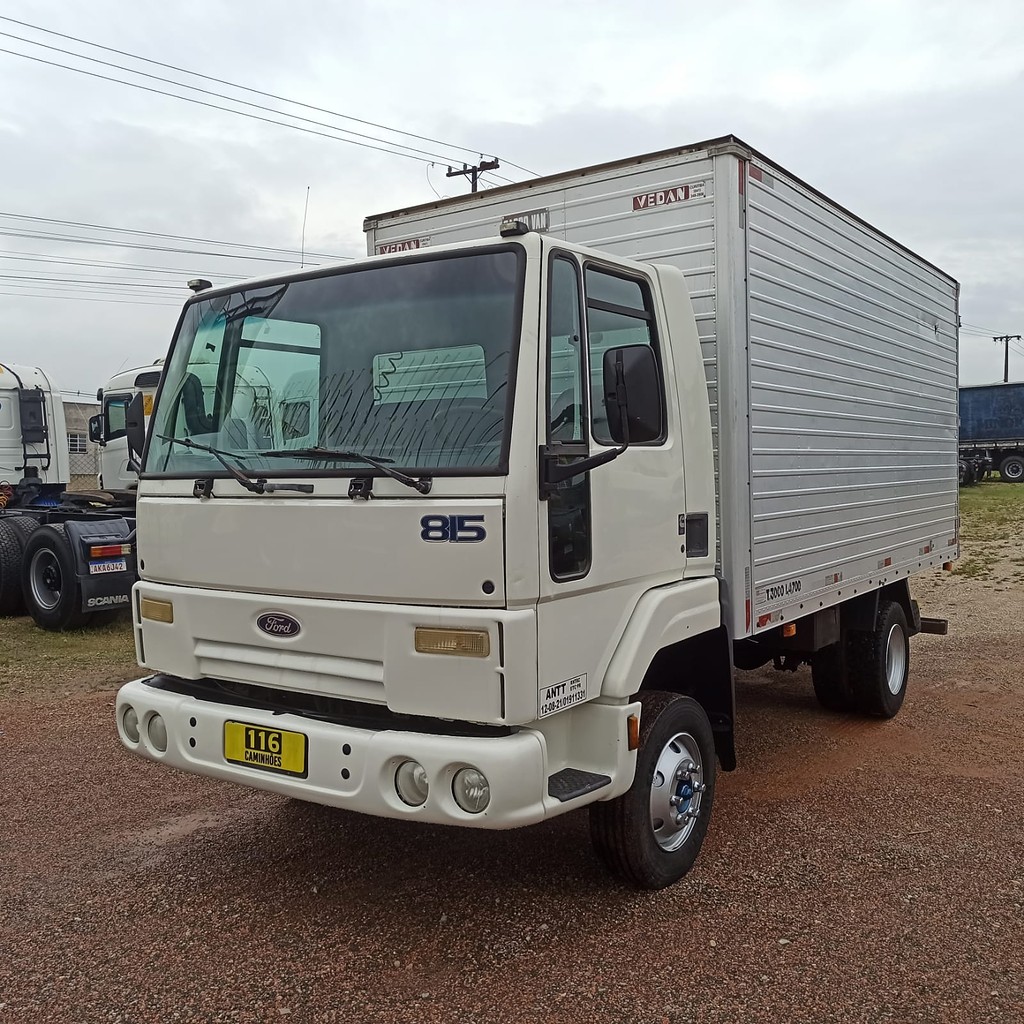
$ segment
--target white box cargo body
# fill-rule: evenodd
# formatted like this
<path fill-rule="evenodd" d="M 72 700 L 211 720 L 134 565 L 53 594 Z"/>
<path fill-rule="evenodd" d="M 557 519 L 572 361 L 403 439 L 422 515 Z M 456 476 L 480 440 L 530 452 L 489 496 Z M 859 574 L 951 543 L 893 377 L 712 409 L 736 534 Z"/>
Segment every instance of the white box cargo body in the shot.
<path fill-rule="evenodd" d="M 956 281 L 732 136 L 366 218 L 369 255 L 495 236 L 502 221 L 514 217 L 554 237 L 635 259 L 674 265 L 685 273 L 701 338 L 714 437 L 719 521 L 719 564 L 724 586 L 725 620 L 734 638 L 746 637 L 958 555 L 957 369 L 958 285 Z"/>

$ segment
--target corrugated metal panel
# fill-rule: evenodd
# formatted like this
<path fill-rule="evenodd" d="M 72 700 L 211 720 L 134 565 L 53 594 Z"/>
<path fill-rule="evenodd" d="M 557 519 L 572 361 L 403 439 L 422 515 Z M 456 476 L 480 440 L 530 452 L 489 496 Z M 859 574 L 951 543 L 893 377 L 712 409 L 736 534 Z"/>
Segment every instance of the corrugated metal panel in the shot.
<path fill-rule="evenodd" d="M 755 167 L 748 183 L 748 281 L 754 613 L 805 606 L 823 594 L 831 604 L 839 586 L 868 581 L 931 552 L 956 534 L 957 430 L 956 286 L 924 263 L 792 181 Z"/>

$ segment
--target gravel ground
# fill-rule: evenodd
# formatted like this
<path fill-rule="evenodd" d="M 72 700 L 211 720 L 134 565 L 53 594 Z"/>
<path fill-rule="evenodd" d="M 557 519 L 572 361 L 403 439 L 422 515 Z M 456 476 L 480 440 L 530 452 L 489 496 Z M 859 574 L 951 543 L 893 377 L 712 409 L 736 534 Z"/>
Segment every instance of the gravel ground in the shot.
<path fill-rule="evenodd" d="M 524 830 L 489 834 L 364 818 L 163 770 L 122 750 L 112 722 L 114 680 L 58 681 L 46 692 L 26 686 L 0 693 L 0 1024 L 123 1022 L 629 1022 L 1007 1022 L 1024 1020 L 1024 769 L 1018 748 L 1024 720 L 1018 652 L 1024 635 L 1024 587 L 995 573 L 982 578 L 933 574 L 917 587 L 926 614 L 950 616 L 952 635 L 914 640 L 911 689 L 901 716 L 885 724 L 826 714 L 816 706 L 807 674 L 747 673 L 738 681 L 740 769 L 720 777 L 713 822 L 697 868 L 682 883 L 654 895 L 625 890 L 604 874 L 590 853 L 586 816 L 579 813 Z"/>

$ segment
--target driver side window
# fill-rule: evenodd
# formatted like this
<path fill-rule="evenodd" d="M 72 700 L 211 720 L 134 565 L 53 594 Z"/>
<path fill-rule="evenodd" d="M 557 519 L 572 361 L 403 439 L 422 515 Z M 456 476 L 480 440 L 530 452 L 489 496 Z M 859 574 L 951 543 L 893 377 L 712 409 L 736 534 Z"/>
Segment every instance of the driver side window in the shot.
<path fill-rule="evenodd" d="M 587 457 L 589 447 L 586 429 L 586 399 L 580 281 L 576 264 L 567 259 L 556 257 L 551 261 L 549 300 L 547 390 L 547 443 L 563 463 Z M 547 499 L 550 574 L 554 580 L 578 579 L 588 573 L 591 560 L 591 507 L 589 474 L 584 472 L 554 486 Z"/>

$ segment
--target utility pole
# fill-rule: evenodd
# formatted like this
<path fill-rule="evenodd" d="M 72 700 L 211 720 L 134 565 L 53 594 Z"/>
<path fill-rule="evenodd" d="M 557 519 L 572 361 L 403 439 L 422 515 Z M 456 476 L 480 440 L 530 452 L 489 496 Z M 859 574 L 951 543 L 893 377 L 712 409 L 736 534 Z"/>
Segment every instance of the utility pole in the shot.
<path fill-rule="evenodd" d="M 1022 339 L 1020 335 L 1012 336 L 1008 335 L 996 336 L 992 339 L 997 343 L 1003 342 L 1005 347 L 1004 356 L 1004 383 L 1009 383 L 1009 360 L 1010 342 L 1014 340 L 1021 341 Z"/>
<path fill-rule="evenodd" d="M 475 194 L 478 190 L 478 178 L 481 173 L 486 171 L 498 169 L 500 165 L 499 160 L 496 158 L 492 160 L 483 160 L 477 165 L 471 167 L 464 163 L 462 170 L 453 170 L 451 166 L 448 167 L 446 177 L 465 176 L 469 176 L 471 183 L 471 192 Z"/>

